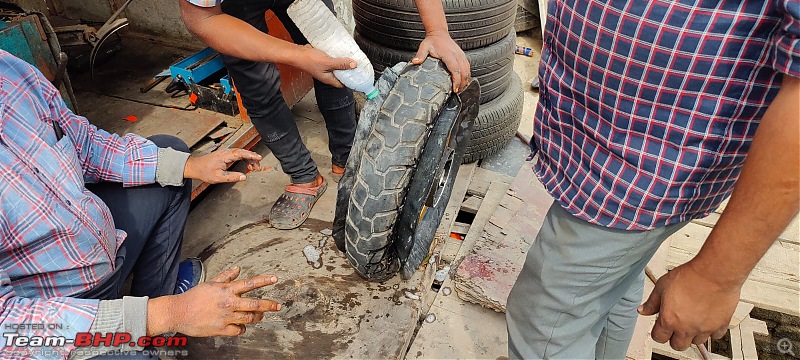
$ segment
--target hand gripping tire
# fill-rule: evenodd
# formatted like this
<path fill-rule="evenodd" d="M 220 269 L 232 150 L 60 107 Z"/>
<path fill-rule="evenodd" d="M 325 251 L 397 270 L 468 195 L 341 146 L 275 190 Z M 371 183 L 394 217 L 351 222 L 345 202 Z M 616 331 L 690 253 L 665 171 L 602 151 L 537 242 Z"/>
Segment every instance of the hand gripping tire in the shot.
<path fill-rule="evenodd" d="M 477 79 L 480 84 L 481 96 L 481 104 L 491 101 L 501 95 L 509 86 L 513 71 L 515 41 L 515 33 L 510 32 L 499 41 L 482 48 L 464 51 L 470 64 L 472 77 Z M 386 68 L 403 61 L 410 61 L 415 55 L 414 51 L 397 50 L 375 43 L 356 31 L 354 38 L 356 42 L 365 53 L 373 65 L 378 76 Z"/>

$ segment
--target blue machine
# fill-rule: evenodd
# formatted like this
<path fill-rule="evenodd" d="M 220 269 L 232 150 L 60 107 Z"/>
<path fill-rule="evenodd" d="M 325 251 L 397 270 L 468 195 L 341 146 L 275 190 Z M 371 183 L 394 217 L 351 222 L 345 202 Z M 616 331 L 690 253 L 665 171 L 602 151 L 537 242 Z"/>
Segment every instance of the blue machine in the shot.
<path fill-rule="evenodd" d="M 169 67 L 170 75 L 174 81 L 182 81 L 188 85 L 193 84 L 198 84 L 224 68 L 224 65 L 219 53 L 211 48 L 206 48 L 184 59 L 177 62 Z M 223 87 L 224 93 L 229 94 L 233 91 L 230 85 L 229 75 L 222 78 L 226 80 L 224 85 L 220 79 L 220 83 Z"/>
<path fill-rule="evenodd" d="M 190 100 L 199 107 L 214 111 L 231 115 L 238 115 L 238 105 L 236 101 L 236 95 L 230 77 L 226 74 L 218 79 L 213 77 L 225 68 L 220 54 L 211 48 L 206 48 L 194 54 L 173 64 L 166 70 L 158 74 L 154 79 L 170 77 L 172 81 L 165 91 L 175 94 L 183 89 L 192 93 Z M 153 87 L 148 85 L 143 91 Z"/>

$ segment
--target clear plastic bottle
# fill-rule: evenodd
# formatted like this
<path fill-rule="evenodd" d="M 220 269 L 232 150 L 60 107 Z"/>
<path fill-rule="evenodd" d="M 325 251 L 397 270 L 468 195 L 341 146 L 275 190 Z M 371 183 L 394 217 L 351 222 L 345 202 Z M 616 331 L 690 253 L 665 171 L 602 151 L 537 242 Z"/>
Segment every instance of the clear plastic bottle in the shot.
<path fill-rule="evenodd" d="M 352 37 L 334 15 L 321 0 L 295 0 L 287 9 L 288 14 L 312 46 L 335 58 L 346 57 L 353 59 L 358 66 L 354 69 L 333 71 L 334 75 L 347 87 L 366 94 L 367 99 L 371 100 L 378 95 L 378 91 L 374 86 L 374 75 L 373 68 L 368 58 L 358 46 Z"/>

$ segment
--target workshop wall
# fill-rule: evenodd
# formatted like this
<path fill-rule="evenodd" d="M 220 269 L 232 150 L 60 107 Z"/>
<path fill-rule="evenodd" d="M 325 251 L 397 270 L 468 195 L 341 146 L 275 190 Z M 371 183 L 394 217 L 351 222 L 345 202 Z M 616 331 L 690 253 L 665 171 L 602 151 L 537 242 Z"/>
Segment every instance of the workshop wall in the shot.
<path fill-rule="evenodd" d="M 122 15 L 130 20 L 129 30 L 134 32 L 146 35 L 157 36 L 162 40 L 169 43 L 179 43 L 190 48 L 203 46 L 186 28 L 181 21 L 178 6 L 178 0 L 134 0 Z M 26 10 L 34 10 L 42 12 L 48 15 L 60 15 L 70 19 L 92 21 L 102 23 L 113 14 L 111 2 L 115 4 L 113 9 L 117 9 L 125 0 L 5 0 L 18 5 Z M 352 33 L 355 25 L 351 0 L 333 0 L 335 9 L 339 18 L 348 30 Z"/>

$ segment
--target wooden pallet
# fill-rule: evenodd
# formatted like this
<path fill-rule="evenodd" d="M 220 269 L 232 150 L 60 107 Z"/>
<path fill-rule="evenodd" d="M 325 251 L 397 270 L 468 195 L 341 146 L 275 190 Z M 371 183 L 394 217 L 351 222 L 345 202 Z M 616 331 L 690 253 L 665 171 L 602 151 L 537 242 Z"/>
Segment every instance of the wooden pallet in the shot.
<path fill-rule="evenodd" d="M 766 322 L 750 318 L 750 312 L 755 308 L 752 303 L 740 301 L 733 315 L 729 325 L 731 344 L 730 348 L 734 350 L 731 359 L 743 359 L 750 360 L 759 358 L 756 351 L 755 334 L 769 336 Z M 650 332 L 655 322 L 656 317 L 640 317 L 637 322 L 635 333 L 627 354 L 627 359 L 651 359 L 654 354 L 665 356 L 678 360 L 702 359 L 702 355 L 697 347 L 693 346 L 685 351 L 678 351 L 671 348 L 669 344 L 663 344 L 657 343 L 651 339 Z M 680 233 L 667 240 L 655 255 L 648 266 L 657 278 L 663 276 L 671 266 L 669 260 L 675 245 L 672 242 L 683 237 Z M 645 281 L 644 298 L 645 300 L 653 290 L 654 286 L 652 281 Z M 711 359 L 728 359 L 727 357 L 714 353 L 713 347 L 710 351 Z"/>

